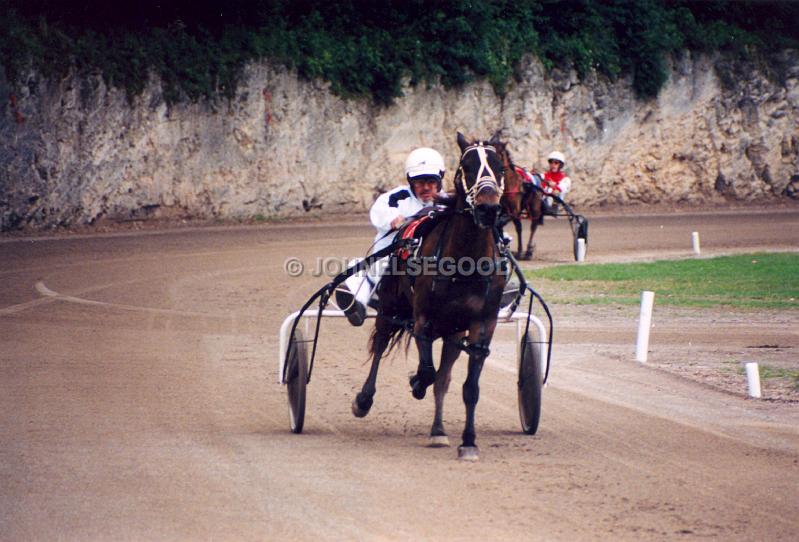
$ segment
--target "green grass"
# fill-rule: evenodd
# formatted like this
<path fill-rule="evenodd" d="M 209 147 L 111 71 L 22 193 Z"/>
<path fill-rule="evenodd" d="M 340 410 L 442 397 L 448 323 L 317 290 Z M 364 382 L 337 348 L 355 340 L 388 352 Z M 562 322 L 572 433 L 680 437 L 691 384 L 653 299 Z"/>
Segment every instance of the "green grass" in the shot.
<path fill-rule="evenodd" d="M 656 292 L 656 304 L 680 306 L 795 309 L 799 309 L 799 253 L 758 253 L 703 259 L 668 260 L 649 263 L 619 264 L 568 265 L 526 272 L 533 284 L 555 302 L 582 304 L 638 304 L 642 289 Z"/>

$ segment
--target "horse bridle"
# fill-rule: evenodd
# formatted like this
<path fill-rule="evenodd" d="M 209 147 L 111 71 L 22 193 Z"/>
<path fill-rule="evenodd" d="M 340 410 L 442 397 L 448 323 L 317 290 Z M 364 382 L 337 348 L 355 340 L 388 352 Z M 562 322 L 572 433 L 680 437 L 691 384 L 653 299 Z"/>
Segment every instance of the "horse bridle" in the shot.
<path fill-rule="evenodd" d="M 455 182 L 464 192 L 466 196 L 466 200 L 469 207 L 474 208 L 474 200 L 476 195 L 486 188 L 494 190 L 497 194 L 502 195 L 504 183 L 504 174 L 497 180 L 496 175 L 488 164 L 486 151 L 490 150 L 496 154 L 498 154 L 495 147 L 479 142 L 468 147 L 463 151 L 455 178 Z M 472 151 L 476 151 L 480 160 L 480 167 L 477 172 L 475 184 L 470 188 L 466 188 L 465 173 L 463 169 L 463 161 L 467 154 Z"/>

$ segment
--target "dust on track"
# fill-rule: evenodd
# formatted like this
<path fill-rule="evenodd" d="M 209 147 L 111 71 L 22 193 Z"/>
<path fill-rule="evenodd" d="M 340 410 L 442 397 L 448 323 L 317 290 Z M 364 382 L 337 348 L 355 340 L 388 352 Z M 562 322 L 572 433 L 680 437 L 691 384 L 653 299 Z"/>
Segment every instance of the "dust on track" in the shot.
<path fill-rule="evenodd" d="M 284 390 L 275 383 L 277 332 L 280 322 L 326 279 L 308 274 L 293 279 L 285 276 L 282 263 L 291 255 L 312 266 L 318 257 L 358 255 L 371 242 L 371 228 L 352 220 L 329 227 L 310 223 L 128 232 L 40 240 L 8 239 L 0 245 L 0 531 L 8 540 L 198 539 L 461 539 L 554 540 L 714 538 L 792 540 L 799 526 L 799 405 L 755 400 L 631 361 L 636 316 L 626 309 L 554 307 L 558 328 L 552 380 L 545 393 L 541 431 L 533 438 L 519 433 L 511 330 L 498 331 L 483 378 L 476 422 L 482 461 L 467 466 L 455 460 L 455 450 L 424 447 L 432 418 L 432 401 L 412 401 L 406 379 L 417 357 L 398 355 L 382 365 L 374 409 L 365 420 L 352 417 L 348 404 L 366 376 L 366 327 L 355 330 L 342 321 L 325 322 L 316 369 L 311 383 L 305 434 L 289 434 Z M 690 254 L 690 231 L 700 231 L 705 254 L 799 248 L 799 213 L 790 209 L 591 216 L 588 261 L 633 260 Z M 723 315 L 656 311 L 650 364 L 687 367 L 692 358 L 712 357 L 712 349 L 745 350 L 755 336 L 790 351 L 799 347 L 797 317 L 792 313 Z M 571 261 L 571 239 L 565 221 L 551 221 L 539 232 L 537 265 Z M 464 417 L 459 390 L 465 363 L 457 363 L 445 415 L 451 439 L 457 443 Z M 38 281 L 57 296 L 43 297 L 35 286 Z"/>

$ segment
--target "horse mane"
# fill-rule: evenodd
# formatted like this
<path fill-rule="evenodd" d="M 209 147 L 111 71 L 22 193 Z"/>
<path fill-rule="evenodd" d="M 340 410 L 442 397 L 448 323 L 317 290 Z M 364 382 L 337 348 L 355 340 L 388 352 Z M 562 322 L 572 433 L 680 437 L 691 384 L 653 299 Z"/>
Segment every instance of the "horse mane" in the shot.
<path fill-rule="evenodd" d="M 504 151 L 507 153 L 508 161 L 509 164 L 512 168 L 516 166 L 513 160 L 512 155 L 506 144 L 503 144 Z"/>
<path fill-rule="evenodd" d="M 513 161 L 511 153 L 508 146 L 508 142 L 503 142 L 498 140 L 491 144 L 497 149 L 497 153 L 501 155 L 503 153 L 507 154 L 508 162 L 513 168 L 515 165 Z"/>

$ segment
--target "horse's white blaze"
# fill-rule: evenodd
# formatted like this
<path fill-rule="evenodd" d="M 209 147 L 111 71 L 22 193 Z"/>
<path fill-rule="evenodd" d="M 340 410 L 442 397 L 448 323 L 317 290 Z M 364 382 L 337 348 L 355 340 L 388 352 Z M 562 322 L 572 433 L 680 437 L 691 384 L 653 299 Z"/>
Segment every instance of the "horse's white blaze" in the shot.
<path fill-rule="evenodd" d="M 462 165 L 459 169 L 460 175 L 460 181 L 466 194 L 467 201 L 472 208 L 475 203 L 475 198 L 482 190 L 489 189 L 498 194 L 502 193 L 504 181 L 504 177 L 497 179 L 496 175 L 493 170 L 489 167 L 487 157 L 486 150 L 489 149 L 496 153 L 496 148 L 489 146 L 484 146 L 481 142 L 466 148 L 463 152 L 461 158 L 461 163 L 466 154 L 473 150 L 477 151 L 480 162 L 480 167 L 477 172 L 475 184 L 467 190 Z"/>

